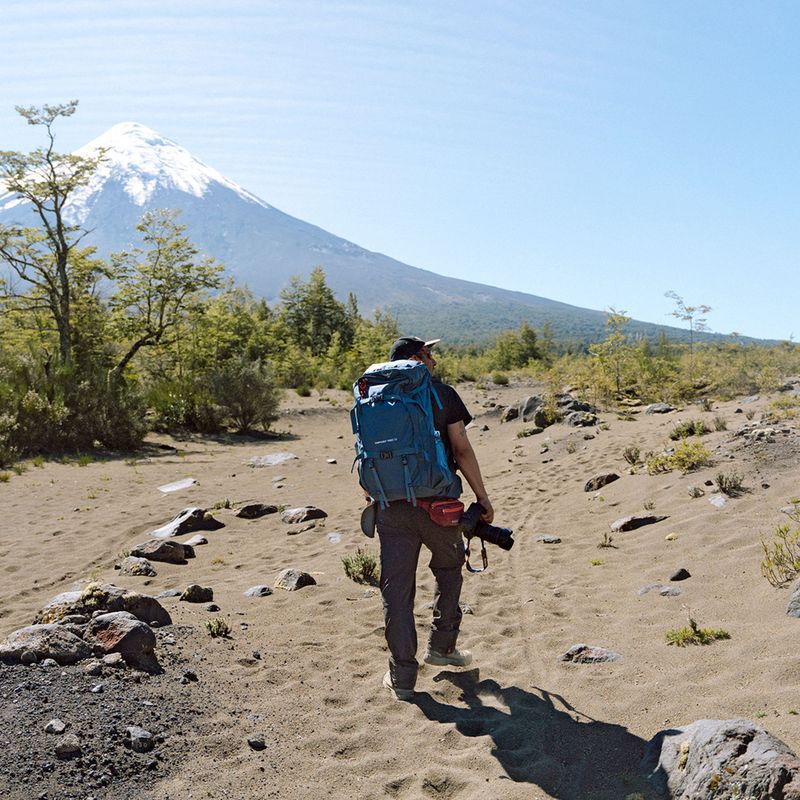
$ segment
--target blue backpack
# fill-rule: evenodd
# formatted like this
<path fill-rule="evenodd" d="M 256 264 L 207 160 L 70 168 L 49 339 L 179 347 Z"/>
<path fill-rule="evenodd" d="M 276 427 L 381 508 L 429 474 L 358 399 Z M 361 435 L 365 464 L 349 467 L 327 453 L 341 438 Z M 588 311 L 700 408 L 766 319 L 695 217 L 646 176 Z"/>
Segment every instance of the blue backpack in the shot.
<path fill-rule="evenodd" d="M 356 437 L 355 450 L 360 486 L 384 508 L 393 500 L 406 500 L 416 505 L 416 498 L 439 497 L 459 498 L 462 490 L 461 480 L 449 466 L 444 445 L 434 423 L 432 398 L 441 410 L 442 404 L 432 385 L 430 374 L 425 364 L 410 360 L 373 364 L 353 385 L 355 404 L 351 412 L 352 429 Z"/>

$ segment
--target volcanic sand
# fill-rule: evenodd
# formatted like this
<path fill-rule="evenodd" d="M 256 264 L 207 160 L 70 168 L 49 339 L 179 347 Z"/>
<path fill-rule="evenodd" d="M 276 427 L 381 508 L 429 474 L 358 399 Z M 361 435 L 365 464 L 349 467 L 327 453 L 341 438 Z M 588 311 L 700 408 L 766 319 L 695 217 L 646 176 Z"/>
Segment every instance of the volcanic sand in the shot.
<path fill-rule="evenodd" d="M 622 798 L 635 791 L 651 797 L 637 770 L 643 746 L 658 730 L 704 718 L 749 718 L 800 750 L 797 643 L 800 621 L 785 616 L 789 590 L 773 588 L 760 574 L 761 540 L 788 518 L 779 510 L 799 493 L 796 431 L 750 447 L 732 432 L 747 420 L 735 408 L 754 412 L 756 422 L 770 401 L 718 403 L 710 414 L 694 406 L 664 416 L 637 414 L 629 421 L 601 412 L 602 428 L 549 427 L 541 434 L 518 439 L 522 421 L 501 424 L 497 406 L 517 403 L 538 388 L 514 383 L 506 387 L 459 389 L 476 418 L 469 430 L 500 525 L 513 528 L 516 544 L 510 553 L 489 546 L 490 571 L 465 577 L 462 599 L 473 612 L 464 616 L 460 645 L 474 652 L 474 666 L 466 670 L 421 666 L 415 703 L 396 702 L 380 684 L 387 662 L 379 591 L 346 579 L 340 559 L 361 547 L 377 556 L 378 547 L 358 530 L 362 495 L 350 470 L 353 452 L 346 392 L 303 398 L 288 394 L 275 438 L 195 437 L 179 440 L 157 435 L 137 457 L 102 457 L 85 466 L 48 462 L 0 485 L 0 634 L 28 624 L 50 596 L 95 579 L 153 593 L 194 583 L 212 587 L 220 613 L 173 599 L 162 600 L 178 625 L 194 626 L 191 645 L 199 679 L 216 697 L 200 720 L 187 720 L 182 734 L 195 740 L 192 758 L 163 782 L 149 776 L 142 796 L 157 798 L 375 798 Z M 227 527 L 205 534 L 209 540 L 186 565 L 156 564 L 157 578 L 122 577 L 112 568 L 121 554 L 187 505 L 209 508 L 225 500 L 320 506 L 329 517 L 299 534 L 276 514 L 252 521 L 237 519 L 228 508 L 212 511 Z M 702 419 L 710 425 L 719 414 L 730 428 L 703 437 L 716 462 L 692 475 L 631 473 L 621 454 L 627 445 L 659 451 L 677 420 Z M 686 625 L 689 613 L 703 626 L 726 629 L 731 640 L 681 648 L 666 645 L 665 631 Z M 310 571 L 318 585 L 255 599 L 242 596 L 249 586 L 272 583 L 284 566 Z M 624 657 L 616 663 L 582 665 L 559 663 L 558 656 L 578 642 L 608 647 Z M 705 482 L 722 470 L 741 473 L 747 491 L 718 509 Z M 424 550 L 419 566 L 416 608 L 421 652 L 424 647 L 433 588 Z M 613 521 L 628 514 L 668 514 L 663 522 L 612 536 L 614 548 L 597 548 Z M 211 639 L 202 624 L 212 616 L 222 616 L 233 630 L 231 639 Z M 248 467 L 250 457 L 291 451 L 297 458 L 272 467 Z M 622 477 L 596 492 L 583 492 L 587 479 L 612 470 Z M 638 591 L 655 582 L 680 587 L 679 598 Z M 198 484 L 167 495 L 156 487 L 190 476 Z M 247 736 L 263 733 L 268 747 L 260 753 L 248 748 Z M 671 585 L 668 577 L 683 566 L 692 578 Z M 535 541 L 544 533 L 562 537 L 559 545 Z M 703 497 L 690 498 L 691 485 L 705 488 Z"/>

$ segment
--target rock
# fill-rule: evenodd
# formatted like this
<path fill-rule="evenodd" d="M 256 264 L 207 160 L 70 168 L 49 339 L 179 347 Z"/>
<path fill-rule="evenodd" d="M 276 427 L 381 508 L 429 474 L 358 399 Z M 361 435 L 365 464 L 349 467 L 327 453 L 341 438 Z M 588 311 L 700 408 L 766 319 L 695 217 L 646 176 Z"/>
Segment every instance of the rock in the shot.
<path fill-rule="evenodd" d="M 327 458 L 326 461 L 326 463 L 333 465 L 337 464 L 337 459 L 335 458 Z"/>
<path fill-rule="evenodd" d="M 179 597 L 182 593 L 181 589 L 174 588 L 172 589 L 168 589 L 163 591 L 156 596 L 159 598 L 166 598 Z"/>
<path fill-rule="evenodd" d="M 252 597 L 264 597 L 272 594 L 272 589 L 265 585 L 259 585 L 248 588 L 244 593 L 245 596 Z"/>
<path fill-rule="evenodd" d="M 245 519 L 255 519 L 270 514 L 277 513 L 279 509 L 277 505 L 270 505 L 262 503 L 251 503 L 243 506 L 236 511 L 234 516 Z"/>
<path fill-rule="evenodd" d="M 514 420 L 519 417 L 519 409 L 514 406 L 510 406 L 505 408 L 501 415 L 500 420 L 501 423 L 509 422 Z"/>
<path fill-rule="evenodd" d="M 58 718 L 54 718 L 47 723 L 44 729 L 46 733 L 60 735 L 64 733 L 67 727 L 65 723 Z"/>
<path fill-rule="evenodd" d="M 668 518 L 668 516 L 662 515 L 647 515 L 641 516 L 634 515 L 617 519 L 611 526 L 611 530 L 621 532 L 634 530 L 644 526 L 657 523 Z"/>
<path fill-rule="evenodd" d="M 612 472 L 608 473 L 599 474 L 587 481 L 584 487 L 584 491 L 587 492 L 596 491 L 614 481 L 618 480 L 620 476 L 617 474 Z"/>
<path fill-rule="evenodd" d="M 122 668 L 125 664 L 124 658 L 120 652 L 112 652 L 103 656 L 101 660 L 103 666 L 114 668 Z"/>
<path fill-rule="evenodd" d="M 50 657 L 61 665 L 73 664 L 92 656 L 92 648 L 79 637 L 58 624 L 35 624 L 13 631 L 0 645 L 0 662 L 13 663 L 34 663 Z"/>
<path fill-rule="evenodd" d="M 748 396 L 740 400 L 740 403 L 745 404 L 750 404 L 756 402 L 761 399 L 759 394 Z"/>
<path fill-rule="evenodd" d="M 64 760 L 80 757 L 82 753 L 80 741 L 75 734 L 67 734 L 61 738 L 55 748 L 55 751 L 58 758 Z"/>
<path fill-rule="evenodd" d="M 786 614 L 791 617 L 800 618 L 800 580 L 798 580 L 793 587 L 787 607 Z"/>
<path fill-rule="evenodd" d="M 316 519 L 322 519 L 327 517 L 327 513 L 320 509 L 313 506 L 304 506 L 306 507 L 291 508 L 283 511 L 281 518 L 284 523 L 291 524 L 300 523 Z"/>
<path fill-rule="evenodd" d="M 193 549 L 187 545 L 172 541 L 168 541 L 157 540 L 147 542 L 133 547 L 129 554 L 134 557 L 145 558 L 155 561 L 176 564 L 185 564 L 187 558 L 195 557 Z"/>
<path fill-rule="evenodd" d="M 257 734 L 249 736 L 247 740 L 248 746 L 252 749 L 256 751 L 263 751 L 266 747 L 266 743 L 265 738 L 263 734 Z"/>
<path fill-rule="evenodd" d="M 214 613 L 215 612 L 219 612 L 220 610 L 220 606 L 215 603 L 208 603 L 205 608 L 206 611 Z"/>
<path fill-rule="evenodd" d="M 288 452 L 279 452 L 260 456 L 255 456 L 245 463 L 252 467 L 256 468 L 274 466 L 290 460 L 294 460 L 298 458 L 296 455 Z"/>
<path fill-rule="evenodd" d="M 563 413 L 576 411 L 581 412 L 596 412 L 596 408 L 590 404 L 576 399 L 571 394 L 558 394 L 554 397 L 556 405 Z"/>
<path fill-rule="evenodd" d="M 564 662 L 568 662 L 580 664 L 597 663 L 604 663 L 622 660 L 622 656 L 619 654 L 606 648 L 581 643 L 572 646 L 567 652 L 559 656 L 558 660 Z"/>
<path fill-rule="evenodd" d="M 672 596 L 679 596 L 683 593 L 681 589 L 677 587 L 664 586 L 660 588 L 659 595 L 663 597 Z"/>
<path fill-rule="evenodd" d="M 153 577 L 157 575 L 157 572 L 151 563 L 147 559 L 142 557 L 128 556 L 117 566 L 121 575 L 138 576 L 144 576 Z"/>
<path fill-rule="evenodd" d="M 153 672 L 158 670 L 159 666 L 154 653 L 156 642 L 155 635 L 148 625 L 127 612 L 112 612 L 98 615 L 90 621 L 86 634 L 86 641 L 96 645 L 105 653 L 118 653 L 131 666 L 144 671 Z"/>
<path fill-rule="evenodd" d="M 800 513 L 800 505 L 788 505 L 790 506 L 785 506 L 780 509 L 780 513 L 790 516 Z"/>
<path fill-rule="evenodd" d="M 188 586 L 183 592 L 180 597 L 181 601 L 196 603 L 201 603 L 208 602 L 213 600 L 213 589 L 208 587 L 202 587 L 196 584 Z"/>
<path fill-rule="evenodd" d="M 91 659 L 85 663 L 83 667 L 83 671 L 86 675 L 93 676 L 98 676 L 102 674 L 102 662 L 97 659 Z"/>
<path fill-rule="evenodd" d="M 659 414 L 663 414 L 668 413 L 676 409 L 668 403 L 656 403 L 650 405 L 646 407 L 644 412 L 646 415 Z"/>
<path fill-rule="evenodd" d="M 548 414 L 543 407 L 535 410 L 531 418 L 534 427 L 539 427 L 543 429 L 550 426 L 556 420 Z"/>
<path fill-rule="evenodd" d="M 709 503 L 717 508 L 723 508 L 727 503 L 727 498 L 721 495 L 715 495 L 709 498 Z"/>
<path fill-rule="evenodd" d="M 292 536 L 296 535 L 312 530 L 316 529 L 316 523 L 312 522 L 311 524 L 305 525 L 301 527 L 293 527 L 287 530 L 287 535 Z"/>
<path fill-rule="evenodd" d="M 572 411 L 565 416 L 563 422 L 567 425 L 573 427 L 586 427 L 596 425 L 598 422 L 598 418 L 594 413 L 583 411 Z"/>
<path fill-rule="evenodd" d="M 684 798 L 694 800 L 720 800 L 724 798 L 773 798 L 781 800 L 797 800 L 800 796 L 800 762 L 788 746 L 765 730 L 746 720 L 699 720 L 687 726 L 659 731 L 646 745 L 640 768 L 657 792 L 672 798 Z"/>
<path fill-rule="evenodd" d="M 207 538 L 197 533 L 185 542 L 183 544 L 192 548 L 203 545 L 208 544 Z"/>
<path fill-rule="evenodd" d="M 685 580 L 691 577 L 689 571 L 684 568 L 680 568 L 670 576 L 670 581 L 680 581 Z"/>
<path fill-rule="evenodd" d="M 480 431 L 485 432 L 489 431 L 490 429 L 488 425 L 484 424 L 485 425 L 481 426 Z"/>
<path fill-rule="evenodd" d="M 536 411 L 544 405 L 544 402 L 542 398 L 537 396 L 529 396 L 519 404 L 517 409 L 518 415 L 522 417 L 523 422 L 531 421 Z"/>
<path fill-rule="evenodd" d="M 51 658 L 45 658 L 41 663 L 42 667 L 50 668 L 59 666 L 58 662 Z"/>
<path fill-rule="evenodd" d="M 135 752 L 143 753 L 151 751 L 155 745 L 155 738 L 152 733 L 138 726 L 130 726 L 126 728 L 123 744 Z"/>
<path fill-rule="evenodd" d="M 81 591 L 63 593 L 52 599 L 37 615 L 35 622 L 51 622 L 64 619 L 74 614 L 91 615 L 96 612 L 127 611 L 146 623 L 156 623 L 160 626 L 172 624 L 171 617 L 155 598 L 130 589 L 126 589 L 109 584 L 99 584 L 93 583 Z"/>
<path fill-rule="evenodd" d="M 277 577 L 274 586 L 289 591 L 294 591 L 307 586 L 316 585 L 315 579 L 309 574 L 293 568 L 288 568 L 281 571 Z"/>
<path fill-rule="evenodd" d="M 557 536 L 551 535 L 541 535 L 535 541 L 547 544 L 558 544 L 562 542 L 561 538 Z"/>
<path fill-rule="evenodd" d="M 200 530 L 216 530 L 224 527 L 224 523 L 216 519 L 205 509 L 194 507 L 184 509 L 164 525 L 150 532 L 150 536 L 159 539 L 169 538 Z"/>

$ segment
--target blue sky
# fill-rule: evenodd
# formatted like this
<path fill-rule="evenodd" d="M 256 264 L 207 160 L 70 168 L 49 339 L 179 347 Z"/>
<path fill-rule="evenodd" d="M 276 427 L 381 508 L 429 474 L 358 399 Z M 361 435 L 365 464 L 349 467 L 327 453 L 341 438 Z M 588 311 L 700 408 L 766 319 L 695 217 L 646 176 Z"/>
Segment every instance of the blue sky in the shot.
<path fill-rule="evenodd" d="M 154 128 L 279 209 L 413 266 L 597 309 L 613 307 L 645 321 L 672 323 L 666 290 L 675 290 L 690 304 L 709 304 L 712 330 L 781 339 L 800 335 L 795 316 L 799 284 L 800 212 L 800 4 L 789 2 L 597 0 L 593 2 L 377 0 L 365 2 L 206 0 L 71 1 L 1 0 L 0 49 L 0 148 L 28 150 L 40 142 L 13 107 L 80 98 L 79 112 L 60 126 L 58 146 L 73 150 L 119 121 L 133 120 Z"/>

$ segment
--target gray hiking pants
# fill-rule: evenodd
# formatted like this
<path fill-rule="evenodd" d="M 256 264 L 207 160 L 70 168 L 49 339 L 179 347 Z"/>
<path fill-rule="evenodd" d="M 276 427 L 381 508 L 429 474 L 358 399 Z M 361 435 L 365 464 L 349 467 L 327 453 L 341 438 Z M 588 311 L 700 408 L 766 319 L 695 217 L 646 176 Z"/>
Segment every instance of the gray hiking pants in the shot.
<path fill-rule="evenodd" d="M 385 635 L 390 653 L 389 665 L 394 685 L 398 688 L 414 688 L 418 669 L 417 653 L 417 636 L 414 617 L 417 566 L 422 543 L 432 552 L 429 566 L 435 578 L 432 627 L 429 638 L 429 647 L 443 653 L 451 652 L 455 647 L 462 615 L 459 605 L 464 557 L 462 537 L 458 527 L 443 527 L 432 522 L 425 510 L 403 501 L 396 501 L 387 508 L 378 510 L 376 527 L 380 541 L 380 581 L 385 617 Z"/>

